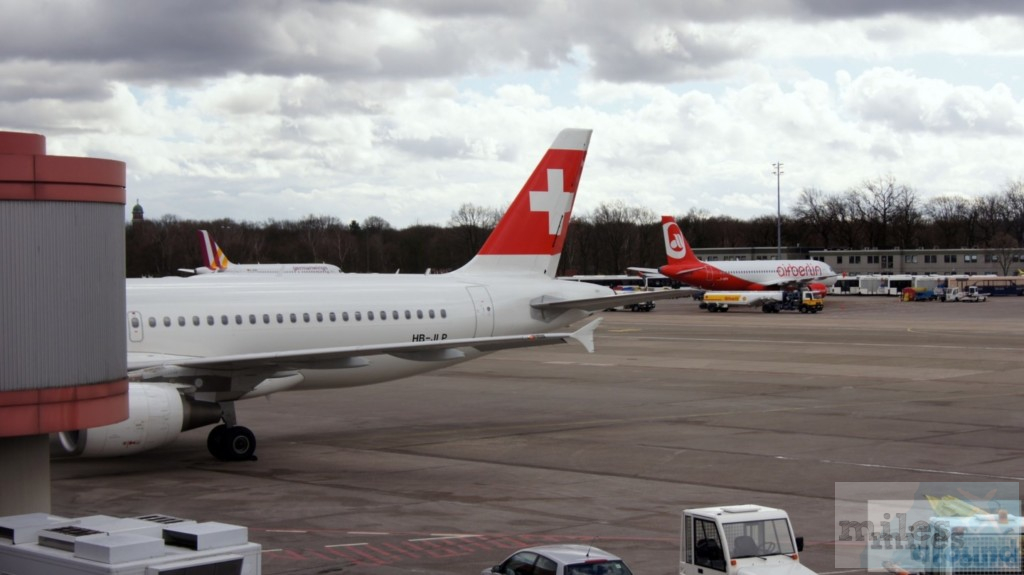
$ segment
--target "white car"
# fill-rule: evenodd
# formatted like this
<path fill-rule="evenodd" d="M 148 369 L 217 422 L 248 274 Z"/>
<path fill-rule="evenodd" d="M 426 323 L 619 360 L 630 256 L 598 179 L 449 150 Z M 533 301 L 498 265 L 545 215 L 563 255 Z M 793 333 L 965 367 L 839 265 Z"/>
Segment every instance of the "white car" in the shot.
<path fill-rule="evenodd" d="M 559 544 L 525 548 L 515 552 L 501 563 L 483 571 L 480 575 L 633 575 L 622 559 L 593 546 L 578 544 Z"/>

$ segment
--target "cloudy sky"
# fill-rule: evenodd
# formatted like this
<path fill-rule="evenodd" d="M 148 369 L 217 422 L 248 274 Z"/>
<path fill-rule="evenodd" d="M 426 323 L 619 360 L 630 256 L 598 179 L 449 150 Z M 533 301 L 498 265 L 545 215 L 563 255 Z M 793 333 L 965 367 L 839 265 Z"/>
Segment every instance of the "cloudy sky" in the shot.
<path fill-rule="evenodd" d="M 50 154 L 99 156 L 128 162 L 129 206 L 138 198 L 150 218 L 299 219 L 309 214 L 336 216 L 345 222 L 378 215 L 399 228 L 419 223 L 444 225 L 462 202 L 504 209 L 561 127 L 594 128 L 576 211 L 618 200 L 660 213 L 682 214 L 693 208 L 745 218 L 775 213 L 776 183 L 772 163 L 783 162 L 782 203 L 785 212 L 804 187 L 839 192 L 887 174 L 914 188 L 922 198 L 954 193 L 970 196 L 995 192 L 1024 172 L 1024 3 L 992 0 L 692 0 L 376 0 L 330 1 L 166 0 L 0 0 L 0 129 L 44 133 Z"/>

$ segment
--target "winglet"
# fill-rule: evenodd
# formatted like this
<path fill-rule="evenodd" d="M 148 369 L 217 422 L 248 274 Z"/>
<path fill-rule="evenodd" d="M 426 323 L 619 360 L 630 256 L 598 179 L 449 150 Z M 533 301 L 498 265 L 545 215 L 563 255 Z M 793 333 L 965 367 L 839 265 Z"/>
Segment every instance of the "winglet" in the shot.
<path fill-rule="evenodd" d="M 587 324 L 571 334 L 569 337 L 583 345 L 586 350 L 590 353 L 595 352 L 594 333 L 596 329 L 600 324 L 604 318 L 598 318 Z"/>
<path fill-rule="evenodd" d="M 570 218 L 592 131 L 588 129 L 565 129 L 560 132 L 476 256 L 454 273 L 485 272 L 491 273 L 524 272 L 539 272 L 554 278 L 569 225 Z"/>

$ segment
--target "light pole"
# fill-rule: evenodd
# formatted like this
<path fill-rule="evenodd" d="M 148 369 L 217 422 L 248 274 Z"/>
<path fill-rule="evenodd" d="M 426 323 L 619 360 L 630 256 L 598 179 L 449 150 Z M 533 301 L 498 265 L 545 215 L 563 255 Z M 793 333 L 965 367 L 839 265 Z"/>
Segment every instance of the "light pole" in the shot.
<path fill-rule="evenodd" d="M 780 181 L 781 174 L 783 173 L 781 169 L 783 165 L 780 161 L 773 164 L 774 169 L 773 174 L 777 176 L 777 260 L 781 260 L 781 204 Z"/>

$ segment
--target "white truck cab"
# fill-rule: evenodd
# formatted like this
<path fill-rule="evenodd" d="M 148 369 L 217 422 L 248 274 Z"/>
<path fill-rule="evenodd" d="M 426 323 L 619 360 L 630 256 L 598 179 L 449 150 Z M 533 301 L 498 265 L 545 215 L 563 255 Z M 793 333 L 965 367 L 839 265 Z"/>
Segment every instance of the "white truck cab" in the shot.
<path fill-rule="evenodd" d="M 951 302 L 983 302 L 987 301 L 987 295 L 979 291 L 977 286 L 969 286 L 965 288 L 954 287 L 947 289 L 944 295 L 944 301 Z"/>
<path fill-rule="evenodd" d="M 802 550 L 802 538 L 794 537 L 788 515 L 784 510 L 749 504 L 684 510 L 682 515 L 679 575 L 814 575 L 814 572 L 800 563 L 798 552 Z"/>

